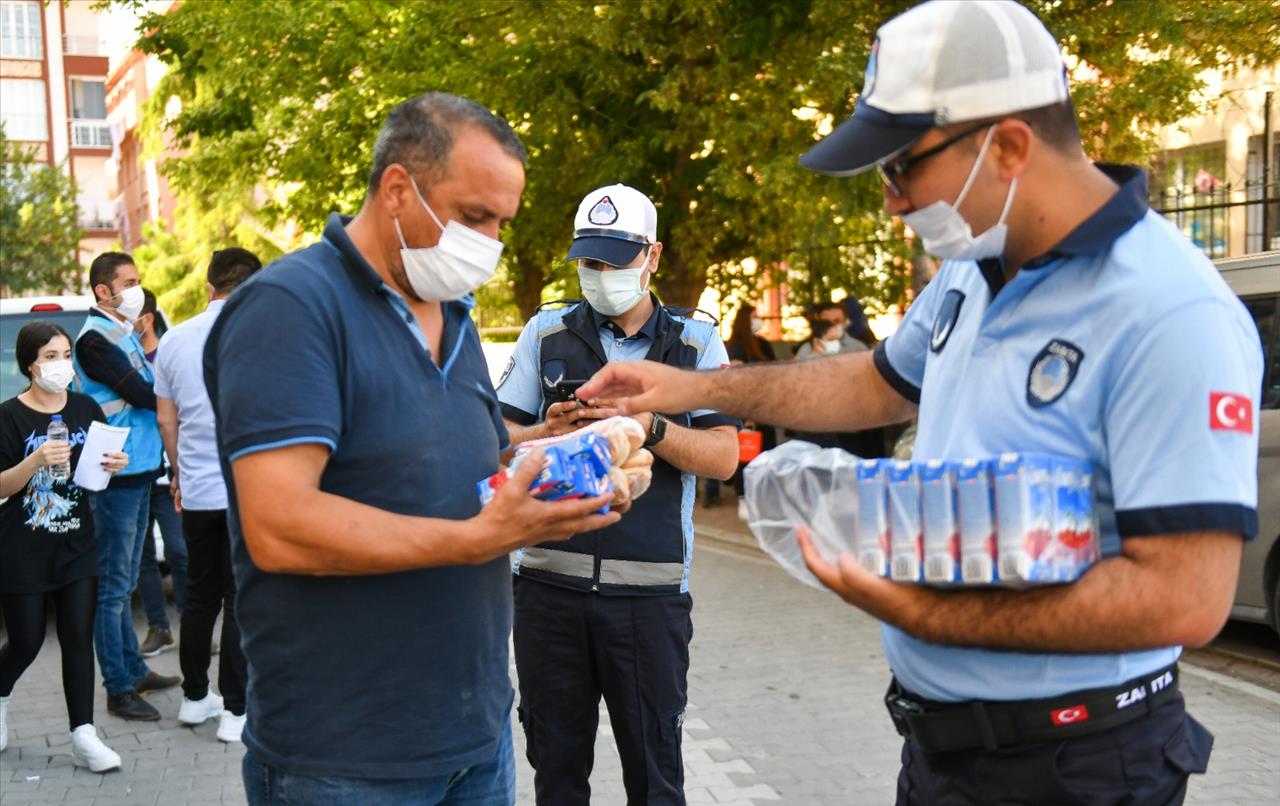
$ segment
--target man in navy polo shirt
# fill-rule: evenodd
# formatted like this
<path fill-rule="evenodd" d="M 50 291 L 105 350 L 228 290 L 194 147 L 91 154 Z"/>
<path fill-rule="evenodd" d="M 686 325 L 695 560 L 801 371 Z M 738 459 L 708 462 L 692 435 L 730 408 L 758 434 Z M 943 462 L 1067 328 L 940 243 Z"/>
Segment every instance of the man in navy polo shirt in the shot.
<path fill-rule="evenodd" d="M 524 149 L 508 124 L 471 100 L 430 92 L 393 109 L 377 140 L 367 196 L 355 219 L 332 216 L 319 243 L 283 258 L 239 287 L 207 337 L 205 368 L 229 498 L 229 517 L 237 590 L 236 606 L 248 668 L 244 776 L 249 804 L 508 804 L 514 801 L 507 643 L 511 625 L 510 550 L 617 522 L 618 514 L 592 515 L 606 498 L 549 503 L 531 499 L 526 489 L 540 463 L 529 461 L 481 512 L 474 483 L 496 472 L 508 438 L 470 314 L 472 289 L 492 276 L 502 249 L 498 230 L 515 215 L 524 183 Z"/>
<path fill-rule="evenodd" d="M 944 263 L 893 336 L 873 351 L 793 365 L 764 365 L 696 375 L 653 364 L 610 364 L 578 393 L 585 397 L 621 397 L 624 410 L 679 410 L 700 406 L 807 430 L 853 430 L 920 417 L 914 458 L 954 460 L 1018 450 L 1078 456 L 1094 463 L 1104 558 L 1075 584 L 1028 590 L 940 590 L 894 583 L 864 571 L 846 554 L 833 566 L 801 539 L 810 570 L 847 601 L 884 621 L 883 642 L 896 680 L 886 701 L 904 741 L 898 803 L 1181 803 L 1189 774 L 1205 771 L 1213 737 L 1185 712 L 1175 665 L 1183 645 L 1201 645 L 1216 635 L 1231 608 L 1243 541 L 1256 533 L 1256 423 L 1263 354 L 1250 317 L 1207 260 L 1170 223 L 1146 207 L 1145 175 L 1134 167 L 1091 164 L 1083 152 L 1058 44 L 1031 12 L 1014 1 L 919 5 L 881 27 L 854 116 L 801 159 L 808 168 L 846 176 L 879 167 L 887 204 Z"/>

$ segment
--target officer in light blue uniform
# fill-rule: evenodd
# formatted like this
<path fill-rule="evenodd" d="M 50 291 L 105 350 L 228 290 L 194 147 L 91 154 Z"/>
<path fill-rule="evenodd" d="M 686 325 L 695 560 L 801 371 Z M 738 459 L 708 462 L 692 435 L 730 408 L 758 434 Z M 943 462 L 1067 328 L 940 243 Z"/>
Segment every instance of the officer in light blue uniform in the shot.
<path fill-rule="evenodd" d="M 737 463 L 737 421 L 709 409 L 637 414 L 655 458 L 651 485 L 619 523 L 602 530 L 522 550 L 514 556 L 514 643 L 521 698 L 520 709 L 539 804 L 587 804 L 600 698 L 607 702 L 630 803 L 684 804 L 680 728 L 687 699 L 688 646 L 692 633 L 689 575 L 693 551 L 692 514 L 696 475 L 729 478 Z M 653 202 L 632 187 L 613 185 L 588 193 L 579 207 L 569 259 L 575 260 L 585 300 L 542 308 L 525 326 L 497 393 L 513 443 L 561 434 L 616 412 L 608 401 L 577 402 L 572 389 L 608 363 L 648 359 L 691 370 L 720 369 L 729 361 L 714 323 L 693 318 L 690 311 L 663 307 L 647 288 L 663 251 L 656 237 L 657 215 Z"/>
<path fill-rule="evenodd" d="M 917 460 L 983 457 L 1014 450 L 1088 458 L 1094 465 L 1104 558 L 1076 583 L 1033 590 L 940 590 L 877 578 L 846 558 L 837 566 L 802 541 L 810 569 L 844 599 L 884 621 L 884 646 L 895 678 L 885 702 L 904 743 L 897 803 L 1181 803 L 1189 774 L 1205 771 L 1213 737 L 1186 713 L 1176 677 L 1181 645 L 1207 643 L 1221 627 L 1231 606 L 1243 542 L 1257 533 L 1256 427 L 1263 364 L 1259 338 L 1250 317 L 1205 257 L 1146 203 L 1146 175 L 1135 167 L 1090 164 L 1083 151 L 1058 43 L 1028 9 L 1008 0 L 978 3 L 924 3 L 881 26 L 854 115 L 801 159 L 814 171 L 843 177 L 879 168 L 887 205 L 943 264 L 895 333 L 870 355 L 842 355 L 793 367 L 763 367 L 691 377 L 649 364 L 608 367 L 581 394 L 615 396 L 623 409 L 710 405 L 728 413 L 808 430 L 851 430 L 902 421 L 918 413 Z"/>

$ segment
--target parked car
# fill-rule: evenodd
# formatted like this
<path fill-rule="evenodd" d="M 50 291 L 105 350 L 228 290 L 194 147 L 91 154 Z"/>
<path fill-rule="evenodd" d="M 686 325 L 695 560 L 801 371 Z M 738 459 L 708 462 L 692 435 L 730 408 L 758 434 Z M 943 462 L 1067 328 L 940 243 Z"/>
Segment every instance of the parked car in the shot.
<path fill-rule="evenodd" d="M 18 331 L 27 323 L 36 320 L 50 320 L 62 326 L 74 339 L 78 334 L 94 301 L 92 296 L 84 295 L 70 296 L 43 296 L 0 299 L 0 400 L 11 398 L 27 386 L 27 381 L 17 367 L 15 356 L 15 345 Z"/>
<path fill-rule="evenodd" d="M 1258 328 L 1264 351 L 1264 376 L 1260 395 L 1258 483 L 1259 532 L 1257 538 L 1245 546 L 1232 617 L 1271 625 L 1280 633 L 1280 480 L 1280 250 L 1243 257 L 1215 261 L 1224 278 L 1250 311 Z"/>

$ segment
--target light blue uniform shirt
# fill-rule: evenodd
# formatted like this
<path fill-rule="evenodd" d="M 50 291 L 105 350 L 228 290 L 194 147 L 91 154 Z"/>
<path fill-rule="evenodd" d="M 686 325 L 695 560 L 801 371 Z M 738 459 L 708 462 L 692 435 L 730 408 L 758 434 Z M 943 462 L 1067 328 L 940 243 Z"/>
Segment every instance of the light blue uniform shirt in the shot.
<path fill-rule="evenodd" d="M 536 419 L 530 422 L 538 422 L 543 400 L 540 375 L 539 332 L 568 313 L 572 307 L 541 311 L 528 322 L 519 336 L 509 364 L 497 386 L 498 398 L 503 407 L 512 407 Z M 637 333 L 629 337 L 609 319 L 599 315 L 598 336 L 608 362 L 644 360 L 655 340 L 656 310 Z M 673 318 L 687 329 L 696 331 L 696 339 L 706 344 L 696 365 L 697 370 L 719 369 L 729 365 L 727 351 L 713 324 L 672 314 Z M 698 418 L 718 414 L 712 409 L 698 409 L 690 415 L 696 427 Z M 522 424 L 531 424 L 518 416 L 509 418 Z M 730 421 L 721 422 L 717 419 L 716 426 Z"/>
<path fill-rule="evenodd" d="M 1257 532 L 1256 495 L 1257 428 L 1242 430 L 1245 418 L 1257 423 L 1262 373 L 1262 348 L 1252 319 L 1209 261 L 1164 218 L 1147 209 L 1145 173 L 1135 168 L 1101 165 L 1122 188 L 1108 203 L 1043 257 L 1030 262 L 1004 285 L 999 261 L 947 261 L 910 309 L 899 330 L 875 351 L 876 366 L 895 389 L 920 405 L 914 458 L 959 460 L 1017 450 L 1083 457 L 1094 463 L 1103 557 L 1119 553 L 1122 538 L 1206 530 L 1234 532 L 1251 539 Z M 902 686 L 923 697 L 941 701 L 1045 698 L 1072 691 L 1115 685 L 1175 662 L 1182 648 L 1086 655 L 1005 652 L 929 644 L 886 624 L 882 634 L 889 663 Z"/>
<path fill-rule="evenodd" d="M 203 378 L 203 351 L 210 330 L 226 300 L 213 300 L 205 311 L 169 330 L 161 339 L 154 361 L 155 395 L 174 401 L 178 411 L 178 445 L 179 479 L 184 510 L 219 510 L 227 508 L 227 495 L 218 455 L 214 416 Z"/>
<path fill-rule="evenodd" d="M 560 321 L 573 307 L 539 311 L 526 325 L 519 336 L 512 357 L 497 386 L 497 395 L 505 417 L 522 425 L 529 425 L 540 421 L 543 401 L 539 334 Z M 597 334 L 607 362 L 645 360 L 656 339 L 658 313 L 656 309 L 641 329 L 629 337 L 613 322 L 593 310 L 591 314 L 597 324 Z M 714 324 L 672 314 L 668 308 L 668 313 L 684 327 L 683 337 L 703 346 L 696 364 L 696 370 L 720 369 L 729 365 L 727 351 Z M 681 526 L 685 549 L 684 569 L 680 584 L 681 593 L 687 591 L 693 552 L 694 534 L 692 516 L 696 492 L 694 475 L 682 472 Z M 690 422 L 682 424 L 703 428 L 739 423 L 711 409 L 699 409 L 689 413 Z M 519 569 L 525 550 L 520 548 L 513 556 L 513 569 Z"/>

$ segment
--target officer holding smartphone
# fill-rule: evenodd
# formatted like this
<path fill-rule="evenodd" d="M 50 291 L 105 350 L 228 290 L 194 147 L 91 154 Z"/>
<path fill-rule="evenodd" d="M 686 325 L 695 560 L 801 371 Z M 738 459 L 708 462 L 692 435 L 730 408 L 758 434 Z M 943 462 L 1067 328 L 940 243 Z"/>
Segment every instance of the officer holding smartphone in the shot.
<path fill-rule="evenodd" d="M 655 456 L 652 487 L 617 524 L 564 541 L 532 547 L 514 555 L 514 642 L 520 693 L 519 711 L 539 804 L 588 804 L 600 697 L 607 705 L 622 764 L 628 803 L 684 804 L 680 736 L 687 696 L 688 646 L 693 634 L 688 580 L 693 544 L 692 511 L 695 476 L 728 479 L 737 467 L 737 421 L 707 408 L 691 411 L 632 414 L 649 435 L 645 443 Z M 576 261 L 584 300 L 539 311 L 524 328 L 507 371 L 498 383 L 498 397 L 513 443 L 567 433 L 587 423 L 619 413 L 608 399 L 585 403 L 576 398 L 577 388 L 608 362 L 646 359 L 685 369 L 717 369 L 728 364 L 727 353 L 713 323 L 692 319 L 689 311 L 663 307 L 648 289 L 662 252 L 654 204 L 637 189 L 614 184 L 589 193 L 578 207 L 569 259 Z"/>

